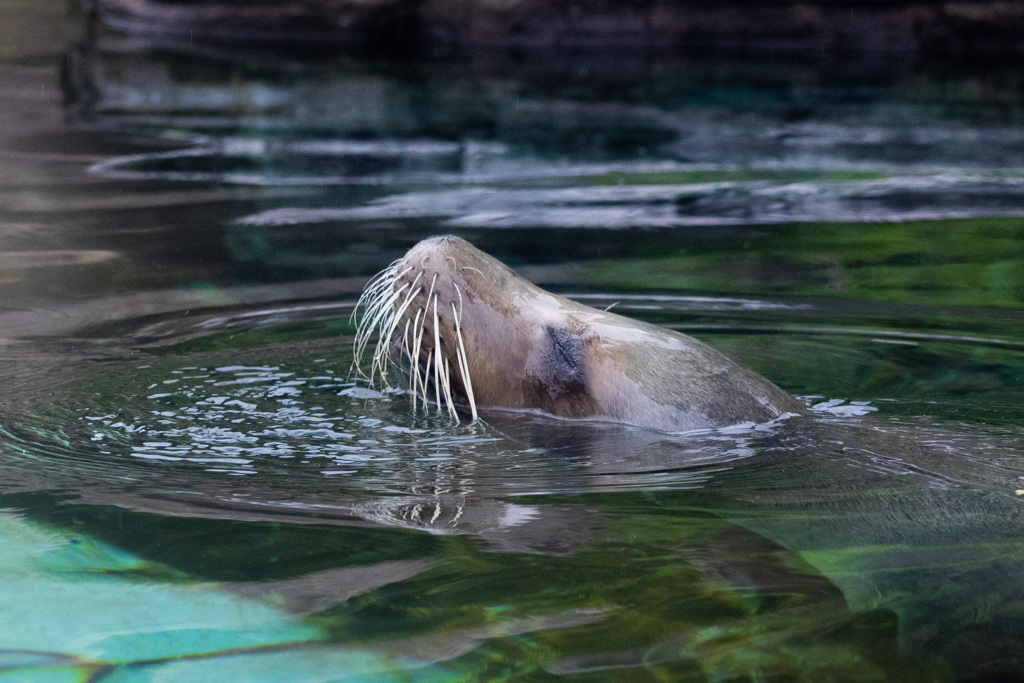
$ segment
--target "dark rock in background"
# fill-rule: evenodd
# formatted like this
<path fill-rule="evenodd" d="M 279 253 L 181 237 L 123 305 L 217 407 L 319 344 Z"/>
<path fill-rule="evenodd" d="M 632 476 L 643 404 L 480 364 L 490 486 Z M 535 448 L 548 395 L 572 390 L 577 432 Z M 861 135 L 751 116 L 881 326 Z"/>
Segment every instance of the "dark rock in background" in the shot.
<path fill-rule="evenodd" d="M 522 49 L 549 48 L 568 49 L 618 47 L 673 49 L 766 50 L 783 53 L 813 55 L 823 52 L 899 51 L 930 57 L 1016 55 L 1024 51 L 1024 2 L 910 2 L 827 0 L 796 2 L 786 0 L 709 2 L 705 0 L 570 0 L 558 2 L 547 0 L 294 0 L 290 1 L 92 0 L 88 4 L 106 25 L 129 32 L 155 34 L 187 41 L 294 46 L 344 47 L 369 54 L 390 56 L 449 55 L 470 48 L 497 46 Z"/>

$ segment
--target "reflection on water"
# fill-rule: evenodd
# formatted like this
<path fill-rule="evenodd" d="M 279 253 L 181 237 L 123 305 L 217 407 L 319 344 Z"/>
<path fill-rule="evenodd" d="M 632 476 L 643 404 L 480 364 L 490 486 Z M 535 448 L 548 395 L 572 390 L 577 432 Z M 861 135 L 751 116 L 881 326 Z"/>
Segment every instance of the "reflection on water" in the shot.
<path fill-rule="evenodd" d="M 669 228 L 832 221 L 853 222 L 897 222 L 992 216 L 1024 216 L 1024 178 L 973 177 L 963 175 L 835 182 L 772 183 L 761 181 L 579 188 L 552 190 L 464 189 L 427 193 L 408 193 L 385 197 L 363 206 L 341 209 L 277 209 L 239 219 L 241 225 L 270 226 L 325 222 L 381 221 L 391 219 L 440 219 L 439 224 L 445 229 L 526 228 L 582 229 Z"/>
<path fill-rule="evenodd" d="M 491 626 L 452 632 L 451 605 L 440 601 L 429 608 L 432 625 L 472 658 L 454 660 L 456 671 L 492 654 L 480 643 L 516 629 L 571 629 L 541 662 L 552 674 L 680 664 L 694 658 L 717 671 L 811 672 L 821 665 L 857 678 L 865 653 L 880 645 L 846 635 L 864 627 L 872 642 L 931 633 L 922 643 L 944 650 L 968 635 L 953 627 L 967 604 L 998 603 L 1020 590 L 1006 569 L 1016 564 L 1016 490 L 1022 486 L 1020 403 L 999 407 L 1005 428 L 960 420 L 961 406 L 944 402 L 939 389 L 926 416 L 914 412 L 914 399 L 888 399 L 899 385 L 860 394 L 879 400 L 810 398 L 812 417 L 690 435 L 668 435 L 607 423 L 569 422 L 497 412 L 479 424 L 459 424 L 437 411 L 414 409 L 407 394 L 371 388 L 350 378 L 352 334 L 346 308 L 297 306 L 194 318 L 164 316 L 157 336 L 146 321 L 130 323 L 122 351 L 63 348 L 68 381 L 44 391 L 25 390 L 3 418 L 7 491 L 59 490 L 79 506 L 122 507 L 136 530 L 172 523 L 171 535 L 206 538 L 217 565 L 183 566 L 174 540 L 154 546 L 94 520 L 88 530 L 202 576 L 242 560 L 214 547 L 227 540 L 217 523 L 250 524 L 246 534 L 263 537 L 262 524 L 317 525 L 342 541 L 371 528 L 473 539 L 480 544 L 403 553 L 404 536 L 385 554 L 370 553 L 357 562 L 377 564 L 412 557 L 422 564 L 396 566 L 385 575 L 415 591 L 442 591 L 455 574 L 470 585 L 451 598 L 468 607 L 504 596 L 510 612 Z M 743 325 L 789 308 L 772 302 L 688 301 L 680 311 L 634 296 L 639 311 L 678 318 L 721 315 L 732 321 L 706 338 L 754 364 L 771 339 L 779 381 L 788 386 L 817 381 L 803 336 L 752 331 Z M 334 562 L 318 550 L 318 565 L 284 570 L 290 584 L 250 584 L 245 595 L 283 594 L 290 604 L 310 604 L 320 626 L 345 635 L 357 625 L 379 631 L 377 599 L 356 597 L 383 589 L 345 573 L 333 577 L 344 586 L 339 598 L 314 578 Z M 520 584 L 544 580 L 521 569 L 519 557 L 540 555 L 558 563 L 543 565 L 609 592 L 580 603 L 561 591 L 541 602 Z M 645 557 L 653 552 L 690 579 L 672 574 L 625 583 L 602 576 L 609 549 L 624 545 Z M 846 354 L 863 374 L 886 370 L 871 338 L 838 328 L 816 332 L 817 343 Z M 986 377 L 991 366 L 973 369 L 957 357 L 978 351 L 975 339 L 922 339 L 916 343 L 955 367 L 963 382 Z M 724 590 L 738 604 L 709 604 L 706 597 L 673 613 L 647 613 L 671 595 Z M 923 679 L 934 675 L 914 646 L 870 665 L 893 673 L 912 661 Z M 635 647 L 605 643 L 601 634 L 612 628 L 638 634 Z M 496 553 L 503 556 L 504 590 L 479 563 Z M 561 614 L 518 627 L 514 616 L 538 607 Z M 920 588 L 952 571 L 959 579 L 937 593 Z M 1008 628 L 1015 616 L 996 609 L 990 622 Z M 402 611 L 408 592 L 388 597 L 388 609 Z M 28 508 L 47 520 L 64 514 L 35 504 Z M 21 363 L 44 362 L 54 351 L 42 349 Z M 800 652 L 801 664 L 778 654 L 782 646 Z M 820 580 L 804 561 L 827 575 L 842 592 Z M 821 632 L 839 638 L 822 653 Z M 930 357 L 912 372 L 933 373 Z M 393 633 L 422 633 L 408 622 Z M 800 366 L 800 377 L 785 377 L 784 368 Z M 278 542 L 270 553 L 295 553 Z M 454 558 L 467 566 L 441 570 Z M 583 606 L 596 612 L 570 616 Z"/>
<path fill-rule="evenodd" d="M 24 3 L 0 11 L 79 34 L 58 70 L 57 49 L 0 39 L 0 508 L 0 603 L 11 618 L 0 629 L 0 680 L 335 680 L 627 679 L 632 680 L 986 680 L 1017 675 L 1021 662 L 1019 513 L 1024 485 L 1022 154 L 1020 79 L 1011 72 L 935 72 L 731 58 L 628 57 L 591 64 L 572 58 L 515 61 L 495 54 L 419 64 L 293 57 L 146 41 L 61 20 L 59 12 Z M 809 403 L 810 416 L 686 435 L 496 411 L 466 425 L 352 374 L 352 307 L 366 279 L 423 237 L 443 231 L 459 233 L 534 279 L 585 302 L 697 335 Z"/>
<path fill-rule="evenodd" d="M 322 185 L 407 182 L 460 183 L 603 174 L 609 171 L 760 169 L 846 169 L 870 172 L 902 170 L 937 173 L 951 168 L 1019 169 L 1024 156 L 1016 80 L 999 72 L 930 82 L 895 71 L 816 73 L 801 64 L 774 63 L 768 70 L 759 60 L 721 60 L 710 70 L 705 59 L 623 59 L 613 69 L 572 68 L 563 60 L 520 65 L 497 57 L 412 65 L 381 64 L 349 60 L 304 62 L 276 56 L 179 46 L 172 48 L 103 32 L 70 53 L 63 76 L 65 95 L 82 121 L 101 130 L 156 133 L 188 145 L 183 149 L 114 156 L 92 167 L 94 174 L 121 179 L 202 180 L 255 185 Z"/>

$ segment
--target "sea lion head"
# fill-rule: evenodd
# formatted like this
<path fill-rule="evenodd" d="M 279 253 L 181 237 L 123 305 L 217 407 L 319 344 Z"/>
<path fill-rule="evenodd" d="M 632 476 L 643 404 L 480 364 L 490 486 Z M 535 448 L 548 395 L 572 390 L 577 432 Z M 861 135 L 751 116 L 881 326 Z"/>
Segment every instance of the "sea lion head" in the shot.
<path fill-rule="evenodd" d="M 540 289 L 494 258 L 455 236 L 435 236 L 419 243 L 371 282 L 360 301 L 364 312 L 356 340 L 357 363 L 376 331 L 379 335 L 369 375 L 385 375 L 392 364 L 402 367 L 414 399 L 456 415 L 476 416 L 483 407 L 537 411 L 564 418 L 604 418 L 670 431 L 686 431 L 751 421 L 763 423 L 797 407 L 792 398 L 760 376 L 736 364 L 704 344 L 685 335 L 589 307 Z"/>
<path fill-rule="evenodd" d="M 437 236 L 420 242 L 376 280 L 381 292 L 370 295 L 385 306 L 378 312 L 383 320 L 375 326 L 386 336 L 375 356 L 375 367 L 382 371 L 390 361 L 406 369 L 412 390 L 427 402 L 452 412 L 467 411 L 475 417 L 477 406 L 530 408 L 568 417 L 582 417 L 596 414 L 597 407 L 588 391 L 586 352 L 588 329 L 572 316 L 573 303 L 540 289 L 492 257 L 457 236 Z"/>

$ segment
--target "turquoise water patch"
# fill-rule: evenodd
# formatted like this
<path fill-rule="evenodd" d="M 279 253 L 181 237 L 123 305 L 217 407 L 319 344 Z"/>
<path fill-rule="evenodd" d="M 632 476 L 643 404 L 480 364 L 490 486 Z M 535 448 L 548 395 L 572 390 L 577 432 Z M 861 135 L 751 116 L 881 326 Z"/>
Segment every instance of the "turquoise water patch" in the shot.
<path fill-rule="evenodd" d="M 10 649 L 61 652 L 109 662 L 178 657 L 214 650 L 313 640 L 321 636 L 317 630 L 256 601 L 241 599 L 218 590 L 215 584 L 189 584 L 182 575 L 180 583 L 139 582 L 132 574 L 146 570 L 146 562 L 87 538 L 44 529 L 10 515 L 0 516 L 0 566 L 7 576 L 0 589 L 0 609 L 6 616 L 0 639 Z M 54 622 L 62 624 L 60 629 L 53 629 Z"/>
<path fill-rule="evenodd" d="M 216 583 L 190 581 L 189 576 L 104 544 L 89 537 L 39 525 L 10 512 L 0 514 L 0 612 L 5 616 L 0 623 L 0 680 L 54 682 L 94 680 L 101 673 L 104 681 L 232 680 L 271 681 L 387 680 L 389 670 L 423 665 L 410 660 L 397 662 L 372 651 L 332 647 L 320 642 L 324 632 L 268 605 L 224 590 Z"/>

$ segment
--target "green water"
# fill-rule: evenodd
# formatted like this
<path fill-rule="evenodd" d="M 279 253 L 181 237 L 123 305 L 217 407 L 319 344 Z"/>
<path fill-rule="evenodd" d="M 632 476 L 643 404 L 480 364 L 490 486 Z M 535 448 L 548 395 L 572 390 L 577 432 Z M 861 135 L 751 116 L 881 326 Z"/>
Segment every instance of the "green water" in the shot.
<path fill-rule="evenodd" d="M 1024 547 L 1019 543 L 1024 479 L 1024 143 L 1019 79 L 1010 71 L 898 66 L 879 72 L 737 58 L 625 61 L 607 72 L 502 59 L 397 65 L 164 45 L 105 31 L 62 3 L 0 3 L 0 614 L 0 681 L 616 681 L 900 681 L 1015 680 L 1024 662 Z M 399 387 L 371 386 L 352 372 L 353 306 L 367 278 L 427 235 L 458 233 L 547 288 L 699 337 L 809 403 L 810 417 L 696 434 L 661 434 L 627 426 L 491 411 L 470 425 L 416 406 Z"/>

